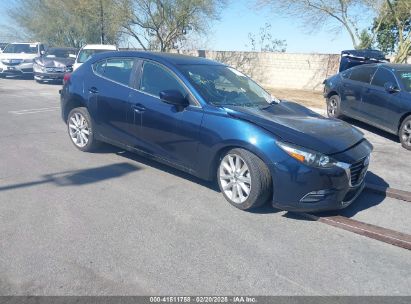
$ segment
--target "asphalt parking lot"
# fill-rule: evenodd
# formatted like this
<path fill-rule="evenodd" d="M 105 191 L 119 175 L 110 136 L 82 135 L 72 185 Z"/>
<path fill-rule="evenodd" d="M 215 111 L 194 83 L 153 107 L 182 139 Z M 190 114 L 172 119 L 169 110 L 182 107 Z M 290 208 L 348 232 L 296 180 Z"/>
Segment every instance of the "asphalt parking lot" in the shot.
<path fill-rule="evenodd" d="M 175 170 L 114 147 L 104 146 L 98 153 L 83 153 L 74 148 L 66 133 L 66 128 L 60 117 L 58 92 L 60 85 L 38 84 L 32 80 L 0 79 L 0 295 L 151 295 L 155 294 L 190 295 L 394 295 L 411 295 L 411 252 L 405 249 L 267 206 L 254 212 L 244 212 L 231 207 L 224 199 L 215 186 Z M 375 146 L 367 180 L 382 186 L 411 191 L 411 153 L 402 148 L 395 137 L 353 121 Z M 356 202 L 338 215 L 411 235 L 411 203 L 365 190 Z"/>

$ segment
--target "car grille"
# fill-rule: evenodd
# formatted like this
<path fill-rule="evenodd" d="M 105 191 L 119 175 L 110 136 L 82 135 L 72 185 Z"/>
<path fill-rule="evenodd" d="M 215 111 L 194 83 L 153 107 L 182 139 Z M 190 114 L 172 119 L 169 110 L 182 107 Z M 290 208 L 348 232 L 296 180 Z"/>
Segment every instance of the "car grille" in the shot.
<path fill-rule="evenodd" d="M 365 158 L 355 163 L 350 166 L 350 174 L 351 186 L 356 186 L 362 182 L 366 174 L 368 167 L 368 157 Z"/>
<path fill-rule="evenodd" d="M 2 61 L 3 64 L 7 66 L 14 66 L 18 65 L 23 61 L 18 60 L 20 61 Z"/>

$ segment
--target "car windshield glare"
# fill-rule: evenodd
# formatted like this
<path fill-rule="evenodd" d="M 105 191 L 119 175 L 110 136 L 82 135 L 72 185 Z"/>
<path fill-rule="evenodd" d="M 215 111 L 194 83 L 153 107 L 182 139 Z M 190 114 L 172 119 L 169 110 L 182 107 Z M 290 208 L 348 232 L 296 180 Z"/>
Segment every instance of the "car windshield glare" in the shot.
<path fill-rule="evenodd" d="M 46 54 L 46 57 L 53 58 L 55 57 L 60 58 L 67 58 L 72 57 L 69 55 L 74 55 L 77 53 L 73 50 L 57 49 L 49 49 Z"/>
<path fill-rule="evenodd" d="M 190 82 L 197 90 L 206 102 L 219 106 L 223 106 L 230 105 L 248 107 L 255 107 L 266 106 L 279 100 L 272 96 L 251 79 L 242 73 L 230 67 L 217 65 L 180 65 L 180 69 Z"/>
<path fill-rule="evenodd" d="M 407 92 L 411 92 L 411 69 L 407 69 L 409 70 L 400 70 L 396 71 L 397 77 L 402 83 L 404 88 Z"/>
<path fill-rule="evenodd" d="M 4 49 L 3 53 L 19 53 L 36 54 L 37 52 L 37 45 L 35 44 L 10 44 Z"/>

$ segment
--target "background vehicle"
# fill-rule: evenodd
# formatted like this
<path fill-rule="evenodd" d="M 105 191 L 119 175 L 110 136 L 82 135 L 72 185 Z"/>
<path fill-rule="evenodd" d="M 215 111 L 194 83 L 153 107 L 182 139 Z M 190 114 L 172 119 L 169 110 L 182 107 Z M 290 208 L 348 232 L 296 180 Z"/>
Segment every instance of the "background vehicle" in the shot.
<path fill-rule="evenodd" d="M 29 76 L 33 75 L 33 59 L 40 56 L 45 53 L 46 48 L 44 44 L 37 42 L 32 43 L 12 43 L 8 44 L 0 55 L 0 77 L 4 77 L 8 75 L 29 75 Z"/>
<path fill-rule="evenodd" d="M 75 146 L 82 151 L 89 151 L 95 148 L 98 141 L 104 141 L 147 156 L 204 179 L 217 180 L 222 193 L 231 204 L 240 209 L 251 209 L 272 200 L 274 207 L 287 210 L 319 210 L 345 208 L 361 193 L 372 147 L 361 132 L 340 120 L 325 118 L 296 103 L 277 100 L 244 74 L 230 67 L 202 58 L 160 53 L 122 51 L 95 55 L 72 74 L 61 91 L 62 118 L 66 122 L 70 139 Z"/>
<path fill-rule="evenodd" d="M 0 42 L 0 54 L 8 44 L 9 43 Z"/>
<path fill-rule="evenodd" d="M 352 67 L 364 64 L 377 63 L 382 63 L 389 62 L 389 60 L 385 58 L 385 54 L 382 51 L 369 49 L 365 49 L 363 50 L 346 50 L 341 52 L 341 57 L 340 61 L 339 72 L 341 72 Z"/>
<path fill-rule="evenodd" d="M 327 108 L 328 116 L 338 118 L 344 116 L 348 116 L 357 119 L 391 133 L 399 136 L 402 146 L 407 149 L 411 150 L 411 65 L 399 64 L 368 64 L 349 69 L 331 77 L 325 81 L 324 96 L 327 101 Z"/>
<path fill-rule="evenodd" d="M 65 73 L 72 71 L 74 62 L 77 54 L 77 49 L 73 48 L 49 48 L 43 56 L 35 58 L 33 66 L 34 74 L 34 79 L 39 82 L 42 81 L 62 81 Z"/>
<path fill-rule="evenodd" d="M 83 63 L 87 60 L 93 55 L 99 53 L 110 51 L 116 51 L 119 49 L 114 45 L 93 44 L 89 44 L 79 50 L 81 51 L 79 51 L 74 64 L 73 67 L 73 71 L 77 69 Z"/>

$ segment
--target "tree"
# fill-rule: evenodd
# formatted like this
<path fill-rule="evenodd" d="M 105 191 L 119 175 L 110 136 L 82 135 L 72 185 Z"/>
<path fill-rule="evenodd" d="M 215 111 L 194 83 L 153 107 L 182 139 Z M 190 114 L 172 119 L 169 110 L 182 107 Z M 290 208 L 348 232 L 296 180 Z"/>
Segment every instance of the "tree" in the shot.
<path fill-rule="evenodd" d="M 264 52 L 285 52 L 287 45 L 285 40 L 281 40 L 273 38 L 271 32 L 272 25 L 269 23 L 265 23 L 265 25 L 260 28 L 258 35 L 251 33 L 248 34 L 252 51 L 256 51 L 256 50 Z"/>
<path fill-rule="evenodd" d="M 374 20 L 374 26 L 371 31 L 376 35 L 377 45 L 382 51 L 395 54 L 393 61 L 400 63 L 405 62 L 411 50 L 411 1 L 407 0 L 383 0 L 385 1 L 381 8 L 380 13 Z M 376 24 L 381 24 L 377 28 Z"/>
<path fill-rule="evenodd" d="M 10 16 L 28 35 L 32 39 L 46 41 L 53 45 L 79 47 L 87 43 L 98 43 L 102 42 L 115 44 L 120 40 L 120 28 L 123 23 L 125 17 L 122 10 L 118 10 L 118 7 L 123 0 L 73 0 L 69 1 L 61 0 L 16 0 L 16 7 L 8 12 Z"/>
<path fill-rule="evenodd" d="M 139 44 L 144 50 L 151 49 L 166 51 L 177 48 L 181 48 L 190 34 L 204 34 L 208 28 L 211 21 L 218 19 L 221 10 L 227 1 L 224 0 L 128 0 L 129 16 L 123 26 L 123 32 L 135 38 Z"/>
<path fill-rule="evenodd" d="M 375 12 L 375 8 L 378 7 L 381 0 L 256 0 L 259 6 L 268 6 L 276 10 L 278 13 L 285 14 L 300 18 L 304 21 L 306 27 L 312 30 L 316 30 L 325 25 L 331 26 L 331 31 L 339 30 L 342 28 L 346 30 L 350 37 L 354 48 L 358 48 L 361 40 L 361 29 L 360 31 L 358 20 L 364 19 L 367 15 L 372 17 Z"/>

